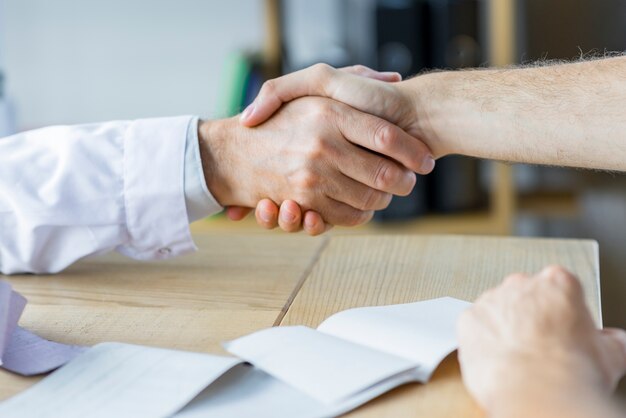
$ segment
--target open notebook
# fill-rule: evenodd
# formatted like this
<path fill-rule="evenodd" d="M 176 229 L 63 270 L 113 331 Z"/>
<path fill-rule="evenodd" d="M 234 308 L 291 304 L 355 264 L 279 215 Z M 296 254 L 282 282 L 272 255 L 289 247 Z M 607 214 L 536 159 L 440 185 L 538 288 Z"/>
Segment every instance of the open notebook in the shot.
<path fill-rule="evenodd" d="M 413 381 L 426 382 L 440 362 L 456 348 L 455 328 L 459 314 L 471 304 L 450 297 L 426 301 L 406 304 L 352 309 L 335 314 L 324 321 L 316 330 L 301 326 L 271 328 L 254 333 L 225 344 L 225 348 L 232 354 L 250 363 L 255 367 L 238 366 L 212 385 L 176 416 L 178 417 L 198 417 L 202 416 L 229 417 L 245 416 L 266 417 L 322 417 L 342 414 L 402 384 Z"/>
<path fill-rule="evenodd" d="M 91 348 L 31 388 L 0 404 L 0 416 L 38 417 L 141 417 L 145 418 L 170 417 L 273 417 L 324 417 L 340 415 L 397 386 L 410 381 L 425 382 L 442 359 L 456 347 L 455 328 L 458 315 L 470 304 L 451 298 L 397 305 L 352 309 L 331 316 L 315 330 L 307 327 L 278 327 L 260 331 L 225 344 L 229 352 L 237 357 L 226 357 L 117 343 L 103 343 Z"/>

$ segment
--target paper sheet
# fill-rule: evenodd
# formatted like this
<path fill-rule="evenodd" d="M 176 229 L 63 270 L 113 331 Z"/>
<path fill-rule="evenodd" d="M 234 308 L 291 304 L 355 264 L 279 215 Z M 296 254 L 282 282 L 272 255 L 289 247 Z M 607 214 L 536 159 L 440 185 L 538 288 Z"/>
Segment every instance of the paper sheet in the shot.
<path fill-rule="evenodd" d="M 338 416 L 348 412 L 400 385 L 414 380 L 414 376 L 410 372 L 399 375 L 392 379 L 365 390 L 349 398 L 331 405 L 316 400 L 286 383 L 268 374 L 257 368 L 247 365 L 238 365 L 206 389 L 195 399 L 173 417 L 178 418 L 240 418 L 244 417 L 265 418 L 321 418 Z"/>
<path fill-rule="evenodd" d="M 85 350 L 85 348 L 57 343 L 46 340 L 16 325 L 17 324 L 26 304 L 26 299 L 12 289 L 10 284 L 5 281 L 0 281 L 0 366 L 7 370 L 20 374 L 29 376 L 48 372 L 61 366 L 74 358 Z"/>
<path fill-rule="evenodd" d="M 13 291 L 11 285 L 5 281 L 0 281 L 0 365 L 4 365 L 4 353 L 11 339 L 19 319 L 26 304 L 26 299 L 17 293 Z"/>
<path fill-rule="evenodd" d="M 251 363 L 262 370 L 321 402 L 331 404 L 342 400 L 388 378 L 415 368 L 417 363 L 322 333 L 304 326 L 268 328 L 225 344 L 227 351 Z"/>
<path fill-rule="evenodd" d="M 18 326 L 14 331 L 11 339 L 5 351 L 3 359 L 3 368 L 16 373 L 29 376 L 45 373 L 53 370 L 67 363 L 89 348 L 86 347 L 61 344 L 46 340 Z"/>
<path fill-rule="evenodd" d="M 317 329 L 326 334 L 332 335 L 416 362 L 420 365 L 420 381 L 425 382 L 443 359 L 458 347 L 456 336 L 456 325 L 459 315 L 472 304 L 471 303 L 448 297 L 411 303 L 385 306 L 356 308 L 340 312 L 329 317 Z"/>
<path fill-rule="evenodd" d="M 147 418 L 167 417 L 178 411 L 218 377 L 241 361 L 234 358 L 116 343 L 104 343 L 93 347 L 31 388 L 0 404 L 0 416 L 27 418 L 45 418 L 49 417 L 80 418 L 84 417 Z"/>

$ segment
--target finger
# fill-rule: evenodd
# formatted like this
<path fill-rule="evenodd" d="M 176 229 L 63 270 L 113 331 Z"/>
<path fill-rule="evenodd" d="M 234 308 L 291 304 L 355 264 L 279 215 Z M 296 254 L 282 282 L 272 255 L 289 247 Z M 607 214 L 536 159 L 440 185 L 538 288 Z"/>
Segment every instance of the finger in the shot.
<path fill-rule="evenodd" d="M 355 65 L 351 66 L 345 67 L 339 69 L 339 70 L 347 73 L 382 81 L 389 82 L 395 82 L 402 81 L 402 77 L 400 73 L 396 72 L 380 72 L 363 65 Z"/>
<path fill-rule="evenodd" d="M 279 225 L 284 231 L 289 232 L 296 232 L 301 229 L 302 213 L 300 208 L 298 204 L 291 200 L 284 200 L 280 207 L 278 221 Z"/>
<path fill-rule="evenodd" d="M 257 205 L 255 213 L 256 219 L 258 224 L 263 227 L 267 229 L 274 229 L 278 224 L 278 217 L 279 209 L 277 205 L 272 201 L 268 199 L 262 199 Z"/>
<path fill-rule="evenodd" d="M 507 276 L 503 281 L 502 286 L 510 287 L 511 286 L 517 286 L 528 283 L 530 277 L 528 274 L 520 273 L 515 273 Z"/>
<path fill-rule="evenodd" d="M 601 331 L 603 335 L 616 350 L 616 358 L 612 361 L 616 375 L 616 381 L 626 374 L 626 331 L 621 329 L 613 328 L 606 328 Z"/>
<path fill-rule="evenodd" d="M 363 211 L 371 211 L 386 209 L 390 203 L 392 198 L 392 194 L 383 192 L 367 186 L 349 177 L 341 174 L 328 184 L 326 193 L 330 197 L 339 202 L 344 203 L 356 209 Z"/>
<path fill-rule="evenodd" d="M 239 221 L 245 218 L 252 210 L 251 208 L 248 208 L 236 206 L 226 207 L 226 216 L 231 220 L 235 221 Z"/>
<path fill-rule="evenodd" d="M 416 176 L 411 170 L 404 167 L 392 160 L 370 152 L 359 147 L 350 147 L 349 151 L 346 152 L 337 165 L 337 169 L 346 176 L 370 188 L 395 195 L 404 196 L 408 195 L 412 190 L 416 183 Z"/>
<path fill-rule="evenodd" d="M 620 350 L 620 354 L 624 362 L 624 367 L 626 367 L 626 330 L 615 328 L 606 328 L 601 331 L 604 335 L 612 339 L 618 346 Z"/>
<path fill-rule="evenodd" d="M 345 138 L 353 143 L 396 160 L 409 169 L 420 174 L 428 174 L 433 170 L 435 162 L 431 152 L 425 144 L 407 133 L 395 125 L 381 118 L 346 108 L 339 113 L 345 116 L 338 120 L 338 127 Z"/>
<path fill-rule="evenodd" d="M 326 225 L 320 214 L 312 210 L 304 212 L 303 221 L 303 228 L 308 235 L 312 236 L 316 236 L 322 234 L 326 231 Z"/>
<path fill-rule="evenodd" d="M 244 125 L 250 127 L 258 125 L 268 119 L 282 104 L 303 96 L 321 96 L 333 99 L 365 112 L 379 116 L 398 117 L 393 115 L 386 115 L 390 103 L 397 103 L 398 97 L 395 89 L 385 88 L 394 85 L 364 77 L 358 76 L 348 71 L 340 71 L 325 64 L 317 64 L 306 69 L 291 73 L 264 83 L 257 97 L 250 106 L 244 110 L 240 117 L 240 122 Z"/>
<path fill-rule="evenodd" d="M 327 198 L 320 208 L 314 208 L 322 217 L 326 223 L 330 223 L 332 225 L 353 227 L 368 222 L 373 217 L 374 211 L 363 211 L 356 209 L 349 205 L 335 200 L 328 196 Z"/>

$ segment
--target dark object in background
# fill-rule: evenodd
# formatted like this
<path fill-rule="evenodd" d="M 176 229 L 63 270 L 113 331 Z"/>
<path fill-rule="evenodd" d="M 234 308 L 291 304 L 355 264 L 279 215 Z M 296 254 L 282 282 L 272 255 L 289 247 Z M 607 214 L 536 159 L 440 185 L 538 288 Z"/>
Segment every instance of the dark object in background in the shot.
<path fill-rule="evenodd" d="M 440 158 L 436 164 L 435 170 L 429 178 L 429 183 L 431 191 L 429 195 L 429 201 L 433 209 L 441 213 L 452 213 L 461 210 L 471 210 L 483 207 L 486 203 L 486 197 L 479 185 L 480 171 L 480 166 L 479 161 L 468 157 L 452 156 Z"/>
<path fill-rule="evenodd" d="M 580 57 L 580 53 L 601 55 L 605 52 L 626 51 L 626 0 L 518 0 L 518 34 L 517 38 L 520 61 L 524 62 L 539 59 L 574 59 Z"/>
<path fill-rule="evenodd" d="M 430 59 L 427 63 L 430 68 L 464 68 L 478 67 L 482 64 L 484 48 L 480 48 L 481 30 L 481 3 L 477 0 L 430 0 L 430 34 L 431 40 Z M 485 204 L 486 197 L 480 183 L 480 160 L 461 156 L 448 156 L 437 161 L 434 172 L 428 178 L 431 186 L 429 198 L 431 209 L 437 212 L 451 213 L 477 209 Z"/>
<path fill-rule="evenodd" d="M 427 30 L 428 2 L 423 0 L 379 0 L 376 10 L 377 52 L 377 66 L 379 71 L 397 71 L 404 77 L 416 74 L 427 67 L 427 59 L 429 39 Z"/>
<path fill-rule="evenodd" d="M 480 46 L 480 2 L 476 0 L 378 0 L 376 9 L 377 59 L 379 71 L 398 71 L 406 78 L 428 68 L 459 68 L 481 66 L 483 58 L 483 50 Z M 395 197 L 388 208 L 376 214 L 375 220 L 399 220 L 424 215 L 429 209 L 438 212 L 456 212 L 476 209 L 485 202 L 485 195 L 480 185 L 479 172 L 479 161 L 459 156 L 450 156 L 438 161 L 434 172 L 426 177 L 419 177 L 415 190 L 408 197 Z"/>
<path fill-rule="evenodd" d="M 427 2 L 420 0 L 381 0 L 377 2 L 376 12 L 376 41 L 377 69 L 381 71 L 397 71 L 404 77 L 412 75 L 422 70 L 426 65 L 427 39 L 424 35 L 428 32 L 425 27 L 426 12 Z M 425 177 L 418 177 L 415 187 L 409 196 L 401 197 L 394 197 L 388 208 L 384 210 L 376 212 L 375 219 L 380 221 L 397 220 L 405 220 L 424 214 L 428 211 L 427 192 L 427 181 Z"/>

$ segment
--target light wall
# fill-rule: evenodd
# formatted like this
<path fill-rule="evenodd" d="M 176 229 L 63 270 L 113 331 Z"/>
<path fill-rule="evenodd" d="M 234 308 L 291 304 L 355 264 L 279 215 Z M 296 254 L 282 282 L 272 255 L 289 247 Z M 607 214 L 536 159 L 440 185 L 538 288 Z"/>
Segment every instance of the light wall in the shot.
<path fill-rule="evenodd" d="M 224 60 L 235 51 L 254 51 L 262 48 L 264 35 L 263 0 L 103 0 L 0 0 L 0 63 L 7 77 L 7 90 L 17 107 L 17 124 L 19 129 L 28 129 L 47 125 L 187 114 L 214 116 L 216 112 Z"/>

